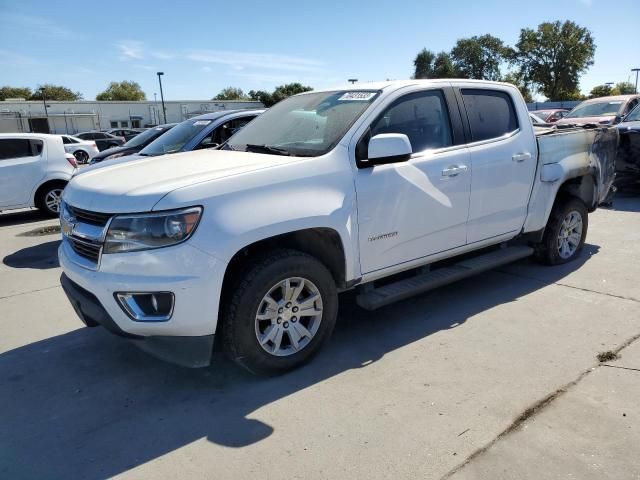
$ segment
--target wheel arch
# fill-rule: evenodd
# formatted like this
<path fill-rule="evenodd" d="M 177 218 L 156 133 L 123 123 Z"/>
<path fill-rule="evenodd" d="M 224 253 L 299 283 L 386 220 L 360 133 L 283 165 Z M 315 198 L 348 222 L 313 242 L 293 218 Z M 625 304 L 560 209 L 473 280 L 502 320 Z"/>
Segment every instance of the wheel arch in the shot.
<path fill-rule="evenodd" d="M 43 181 L 35 188 L 33 193 L 32 198 L 33 205 L 37 205 L 39 197 L 45 189 L 52 185 L 56 184 L 67 185 L 69 181 L 68 179 L 58 178 L 50 178 Z"/>

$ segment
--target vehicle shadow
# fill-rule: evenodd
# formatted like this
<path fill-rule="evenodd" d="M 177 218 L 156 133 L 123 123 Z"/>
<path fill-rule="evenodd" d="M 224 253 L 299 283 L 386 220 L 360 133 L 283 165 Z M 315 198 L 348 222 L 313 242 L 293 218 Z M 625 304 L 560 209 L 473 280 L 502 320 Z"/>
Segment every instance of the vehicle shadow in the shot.
<path fill-rule="evenodd" d="M 56 240 L 22 249 L 4 257 L 3 263 L 9 267 L 14 268 L 48 269 L 60 267 L 57 250 L 61 240 Z"/>
<path fill-rule="evenodd" d="M 617 192 L 613 200 L 612 210 L 619 211 L 636 212 L 640 212 L 640 187 L 633 189 L 629 188 L 622 191 Z"/>
<path fill-rule="evenodd" d="M 0 412 L 3 434 L 0 438 L 0 478 L 72 478 L 95 479 L 109 478 L 162 456 L 202 438 L 228 448 L 242 448 L 268 438 L 279 427 L 249 418 L 257 409 L 350 370 L 367 368 L 393 351 L 440 331 L 460 326 L 477 314 L 501 304 L 508 303 L 559 280 L 585 263 L 599 248 L 589 245 L 586 252 L 576 261 L 558 268 L 547 268 L 544 281 L 493 271 L 374 312 L 359 310 L 353 293 L 342 294 L 339 319 L 333 338 L 309 365 L 283 376 L 272 378 L 252 377 L 217 354 L 214 365 L 208 369 L 190 370 L 163 363 L 145 354 L 132 345 L 98 328 L 84 328 L 11 350 L 0 355 Z"/>
<path fill-rule="evenodd" d="M 44 221 L 45 220 L 51 220 L 51 217 L 48 217 L 35 208 L 31 210 L 23 210 L 12 212 L 0 213 L 0 227 L 20 225 Z"/>

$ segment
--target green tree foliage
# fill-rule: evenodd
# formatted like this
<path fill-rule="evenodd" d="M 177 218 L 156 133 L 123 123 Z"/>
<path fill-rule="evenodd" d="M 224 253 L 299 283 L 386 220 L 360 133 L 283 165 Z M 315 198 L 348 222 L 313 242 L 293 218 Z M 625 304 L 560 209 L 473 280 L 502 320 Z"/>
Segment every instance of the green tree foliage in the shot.
<path fill-rule="evenodd" d="M 486 80 L 497 80 L 501 79 L 500 65 L 505 58 L 507 51 L 502 40 L 489 34 L 479 36 L 475 36 L 457 41 L 450 54 L 455 68 L 459 75 L 463 78 Z"/>
<path fill-rule="evenodd" d="M 248 95 L 251 100 L 260 101 L 264 106 L 268 108 L 282 100 L 290 96 L 312 90 L 314 88 L 307 86 L 305 86 L 299 83 L 288 83 L 290 84 L 281 85 L 275 88 L 273 92 L 271 93 L 262 90 L 256 91 L 252 90 L 248 92 Z"/>
<path fill-rule="evenodd" d="M 634 84 L 630 82 L 618 82 L 612 90 L 612 95 L 623 95 L 632 94 L 636 93 Z"/>
<path fill-rule="evenodd" d="M 15 99 L 19 98 L 27 100 L 31 98 L 33 94 L 32 90 L 27 87 L 16 87 L 4 86 L 0 88 L 0 101 L 3 101 L 7 99 Z"/>
<path fill-rule="evenodd" d="M 233 87 L 225 88 L 212 99 L 215 100 L 244 100 L 248 98 L 244 93 L 242 89 Z"/>
<path fill-rule="evenodd" d="M 422 51 L 418 53 L 414 61 L 414 74 L 413 78 L 418 79 L 445 78 L 450 78 L 457 77 L 458 75 L 451 58 L 447 52 L 441 52 L 437 54 L 424 48 Z"/>
<path fill-rule="evenodd" d="M 256 90 L 252 90 L 248 92 L 249 98 L 254 101 L 260 101 L 264 106 L 269 107 L 275 103 L 273 100 L 272 94 L 266 91 L 262 90 L 254 91 Z"/>
<path fill-rule="evenodd" d="M 43 94 L 41 89 L 44 89 L 44 96 L 47 100 L 68 101 L 75 101 L 83 99 L 83 95 L 79 92 L 74 92 L 70 89 L 66 87 L 50 84 L 44 84 L 37 87 L 29 99 L 32 100 L 43 100 Z"/>
<path fill-rule="evenodd" d="M 550 100 L 566 100 L 580 96 L 579 89 L 579 77 L 592 65 L 596 47 L 590 31 L 571 21 L 559 22 L 561 21 L 541 23 L 536 30 L 526 28 L 521 30 L 519 39 L 511 55 L 511 61 L 519 67 L 521 73 L 525 79 L 533 84 Z"/>
<path fill-rule="evenodd" d="M 595 98 L 608 96 L 612 95 L 612 87 L 608 85 L 599 85 L 594 87 L 593 88 L 589 94 L 589 98 Z"/>
<path fill-rule="evenodd" d="M 533 95 L 530 87 L 525 81 L 520 73 L 512 71 L 506 74 L 502 79 L 503 82 L 510 83 L 516 86 L 519 90 L 523 97 L 525 102 L 529 103 L 533 102 Z"/>
<path fill-rule="evenodd" d="M 123 81 L 119 82 L 111 82 L 105 91 L 101 92 L 96 96 L 96 100 L 101 101 L 137 101 L 146 100 L 146 96 L 137 82 L 131 81 Z"/>
<path fill-rule="evenodd" d="M 434 78 L 433 71 L 433 65 L 436 55 L 431 51 L 425 48 L 417 54 L 414 63 L 414 74 L 413 78 L 418 79 L 425 79 Z"/>

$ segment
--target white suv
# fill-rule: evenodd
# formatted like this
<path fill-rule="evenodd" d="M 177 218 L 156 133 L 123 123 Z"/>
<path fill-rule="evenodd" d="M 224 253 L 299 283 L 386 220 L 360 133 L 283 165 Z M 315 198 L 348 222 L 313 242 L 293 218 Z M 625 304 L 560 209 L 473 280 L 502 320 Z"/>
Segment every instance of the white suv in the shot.
<path fill-rule="evenodd" d="M 77 166 L 74 156 L 65 151 L 62 138 L 56 135 L 29 133 L 15 133 L 11 134 L 0 134 L 0 211 L 31 207 L 35 206 L 50 216 L 58 216 L 60 201 L 63 189 L 71 178 Z"/>

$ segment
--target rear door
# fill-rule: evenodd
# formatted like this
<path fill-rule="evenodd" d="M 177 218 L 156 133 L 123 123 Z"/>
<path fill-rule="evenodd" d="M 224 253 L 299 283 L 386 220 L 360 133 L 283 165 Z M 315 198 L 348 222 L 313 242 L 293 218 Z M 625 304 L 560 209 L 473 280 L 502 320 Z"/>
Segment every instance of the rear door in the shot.
<path fill-rule="evenodd" d="M 35 186 L 43 176 L 43 141 L 38 139 L 20 138 L 1 138 L 0 143 L 0 207 L 10 207 L 29 203 L 31 194 Z"/>
<path fill-rule="evenodd" d="M 384 133 L 399 133 L 407 135 L 412 145 L 413 153 L 409 161 L 375 166 L 359 166 L 356 176 L 361 273 L 368 273 L 424 257 L 465 244 L 471 179 L 470 157 L 465 146 L 459 112 L 452 90 L 448 87 L 426 89 L 416 88 L 393 99 L 369 126 L 369 130 L 360 138 L 356 152 L 369 137 Z"/>
<path fill-rule="evenodd" d="M 470 88 L 461 88 L 456 91 L 465 114 L 470 142 L 468 146 L 471 159 L 472 178 L 469 216 L 467 230 L 467 242 L 472 243 L 509 233 L 519 232 L 522 227 L 526 216 L 529 199 L 536 169 L 537 156 L 536 141 L 527 115 L 522 111 L 520 117 L 514 99 L 507 89 L 481 87 L 474 85 Z"/>

